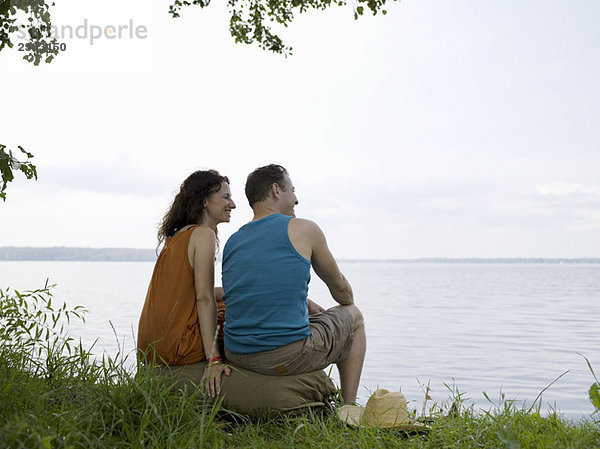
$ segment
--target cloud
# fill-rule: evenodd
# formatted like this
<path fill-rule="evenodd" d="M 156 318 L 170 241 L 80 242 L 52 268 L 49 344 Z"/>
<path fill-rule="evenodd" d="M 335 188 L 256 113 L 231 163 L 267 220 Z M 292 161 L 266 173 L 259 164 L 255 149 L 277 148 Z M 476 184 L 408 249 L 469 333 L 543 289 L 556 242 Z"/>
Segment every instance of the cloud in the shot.
<path fill-rule="evenodd" d="M 596 230 L 600 229 L 600 187 L 592 185 L 586 185 L 578 183 L 556 182 L 533 187 L 534 193 L 524 197 L 520 206 L 522 214 L 538 220 L 541 224 L 556 225 L 568 232 L 575 232 Z"/>
<path fill-rule="evenodd" d="M 129 194 L 145 197 L 159 195 L 176 190 L 178 186 L 177 182 L 172 181 L 158 172 L 154 172 L 128 159 L 122 159 L 99 163 L 85 162 L 76 164 L 46 167 L 39 172 L 41 182 L 57 185 L 71 190 L 82 191 L 104 194 L 114 194 L 118 195 Z"/>
<path fill-rule="evenodd" d="M 580 184 L 572 183 L 558 182 L 556 183 L 543 185 L 539 185 L 535 187 L 536 192 L 542 195 L 557 196 L 561 197 L 564 196 L 600 196 L 600 187 L 596 186 L 587 186 Z"/>

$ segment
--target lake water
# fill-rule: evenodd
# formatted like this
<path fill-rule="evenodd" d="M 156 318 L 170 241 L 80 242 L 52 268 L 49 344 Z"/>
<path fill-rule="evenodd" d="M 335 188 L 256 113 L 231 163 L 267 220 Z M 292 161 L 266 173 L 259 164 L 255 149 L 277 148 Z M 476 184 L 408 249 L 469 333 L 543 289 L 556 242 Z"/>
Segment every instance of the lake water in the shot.
<path fill-rule="evenodd" d="M 424 396 L 420 384 L 431 384 L 433 401 L 447 400 L 450 394 L 445 385 L 455 386 L 478 407 L 488 409 L 490 405 L 483 392 L 496 402 L 502 393 L 508 399 L 531 404 L 541 390 L 564 372 L 569 371 L 543 394 L 543 409 L 555 408 L 565 415 L 574 418 L 589 415 L 593 410 L 586 393 L 594 380 L 581 354 L 586 355 L 600 375 L 600 264 L 492 264 L 349 262 L 339 265 L 353 286 L 356 303 L 363 311 L 367 328 L 368 347 L 358 401 L 364 403 L 370 392 L 379 387 L 403 391 L 409 401 L 420 411 Z M 55 296 L 72 306 L 83 305 L 89 310 L 86 323 L 71 325 L 70 334 L 89 346 L 97 338 L 96 351 L 115 354 L 120 345 L 128 354 L 133 351 L 138 319 L 153 266 L 152 262 L 0 262 L 0 288 L 34 289 L 43 286 L 46 278 L 57 285 Z M 334 305 L 324 284 L 313 274 L 310 290 L 310 298 L 326 307 Z M 332 375 L 337 382 L 337 372 L 334 368 Z"/>

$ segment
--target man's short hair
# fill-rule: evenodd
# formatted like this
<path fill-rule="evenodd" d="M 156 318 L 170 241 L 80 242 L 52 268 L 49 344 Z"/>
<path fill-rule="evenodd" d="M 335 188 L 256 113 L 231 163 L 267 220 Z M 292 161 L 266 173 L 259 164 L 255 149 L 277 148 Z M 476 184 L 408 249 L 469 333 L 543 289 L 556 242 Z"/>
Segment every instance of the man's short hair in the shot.
<path fill-rule="evenodd" d="M 248 175 L 245 189 L 245 193 L 251 207 L 257 202 L 265 200 L 267 197 L 272 184 L 276 182 L 285 192 L 284 177 L 289 174 L 286 169 L 280 165 L 270 164 L 269 165 L 258 168 Z"/>

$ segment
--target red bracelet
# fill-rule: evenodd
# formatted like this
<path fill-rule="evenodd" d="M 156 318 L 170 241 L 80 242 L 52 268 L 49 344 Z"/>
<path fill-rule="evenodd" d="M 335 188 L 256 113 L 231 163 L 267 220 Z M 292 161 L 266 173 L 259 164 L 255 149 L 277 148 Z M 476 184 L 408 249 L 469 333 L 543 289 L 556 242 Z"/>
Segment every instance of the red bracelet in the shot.
<path fill-rule="evenodd" d="M 207 364 L 209 364 L 209 365 L 216 362 L 220 362 L 222 360 L 220 356 L 217 356 L 213 357 L 207 358 Z"/>

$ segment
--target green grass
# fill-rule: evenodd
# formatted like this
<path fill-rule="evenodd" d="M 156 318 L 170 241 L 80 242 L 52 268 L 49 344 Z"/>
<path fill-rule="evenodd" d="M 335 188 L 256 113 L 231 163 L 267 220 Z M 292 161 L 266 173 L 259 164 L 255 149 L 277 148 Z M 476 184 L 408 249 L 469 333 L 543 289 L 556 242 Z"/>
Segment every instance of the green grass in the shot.
<path fill-rule="evenodd" d="M 334 448 L 359 447 L 366 448 L 516 448 L 589 448 L 600 447 L 600 438 L 598 425 L 590 422 L 568 423 L 556 416 L 543 417 L 538 414 L 528 414 L 515 410 L 507 410 L 498 414 L 481 414 L 466 412 L 451 418 L 437 420 L 428 434 L 408 436 L 402 432 L 355 429 L 345 426 L 333 415 L 323 418 L 308 417 L 283 419 L 279 422 L 271 421 L 252 423 L 234 427 L 224 442 L 224 447 L 247 447 L 278 448 L 282 447 L 315 448 L 323 447 Z"/>
<path fill-rule="evenodd" d="M 465 404 L 460 393 L 451 388 L 447 403 L 432 406 L 427 413 L 431 419 L 432 430 L 427 435 L 407 435 L 402 432 L 351 428 L 339 421 L 335 414 L 307 413 L 299 416 L 273 417 L 253 421 L 225 414 L 218 405 L 205 402 L 197 392 L 172 394 L 170 384 L 146 373 L 139 375 L 129 372 L 122 357 L 93 360 L 89 351 L 69 339 L 61 325 L 68 319 L 81 317 L 83 310 L 54 306 L 49 287 L 31 292 L 0 291 L 0 448 L 196 448 L 205 447 L 228 448 L 350 448 L 600 448 L 600 421 L 597 413 L 585 420 L 569 421 L 555 411 L 542 415 L 539 408 L 519 409 L 509 401 L 503 401 L 488 412 L 477 411 Z"/>

